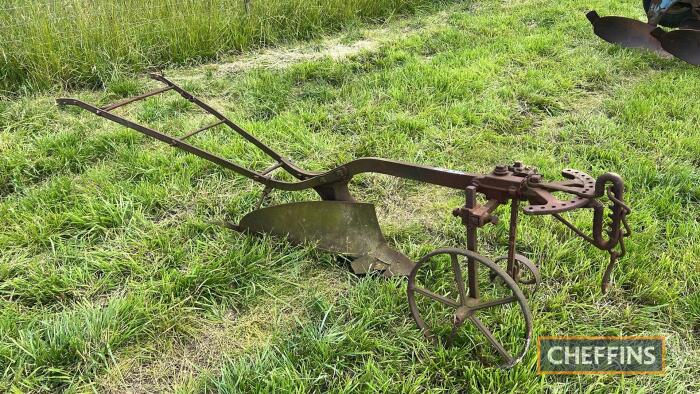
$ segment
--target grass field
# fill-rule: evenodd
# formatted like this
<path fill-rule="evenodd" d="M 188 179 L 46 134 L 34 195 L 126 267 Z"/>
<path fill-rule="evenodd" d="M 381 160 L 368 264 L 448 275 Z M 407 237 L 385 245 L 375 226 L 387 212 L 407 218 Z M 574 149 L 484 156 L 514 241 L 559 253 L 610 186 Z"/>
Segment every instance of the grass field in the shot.
<path fill-rule="evenodd" d="M 0 95 L 50 89 L 58 84 L 71 87 L 100 87 L 124 73 L 165 67 L 170 64 L 191 64 L 213 59 L 223 54 L 312 37 L 366 20 L 378 20 L 409 11 L 431 2 L 423 0 L 190 0 L 160 0 L 155 3 L 138 0 L 116 1 L 62 0 L 3 0 L 0 8 Z"/>
<path fill-rule="evenodd" d="M 246 236 L 210 223 L 222 219 L 237 221 L 254 206 L 261 188 L 242 177 L 86 113 L 55 108 L 54 95 L 24 96 L 0 105 L 0 392 L 211 392 L 541 392 L 700 392 L 700 106 L 700 70 L 680 62 L 607 45 L 593 35 L 583 13 L 591 8 L 607 14 L 642 16 L 638 2 L 547 0 L 504 2 L 486 0 L 449 4 L 380 26 L 356 25 L 331 40 L 261 53 L 259 58 L 280 58 L 279 64 L 256 63 L 256 54 L 199 67 L 170 70 L 167 74 L 308 170 L 323 170 L 361 156 L 378 156 L 479 173 L 518 159 L 538 167 L 549 179 L 557 179 L 561 168 L 575 167 L 595 176 L 614 170 L 626 179 L 633 235 L 628 242 L 628 253 L 615 270 L 613 286 L 607 295 L 600 294 L 599 279 L 607 257 L 549 218 L 527 218 L 520 224 L 520 252 L 541 264 L 544 284 L 530 300 L 536 335 L 665 335 L 668 339 L 668 372 L 662 376 L 537 376 L 534 349 L 510 372 L 485 367 L 475 358 L 471 344 L 452 349 L 433 348 L 422 337 L 409 315 L 405 280 L 351 275 L 347 262 L 309 247 L 295 247 L 275 239 Z M 414 259 L 438 247 L 465 245 L 464 229 L 450 213 L 464 198 L 462 194 L 379 176 L 361 176 L 350 188 L 359 199 L 376 204 L 383 229 L 392 245 Z M 162 130 L 180 134 L 209 122 L 191 106 L 165 95 L 134 105 L 121 113 Z M 199 135 L 193 141 L 242 163 L 264 168 L 267 164 L 260 153 L 223 130 Z M 107 103 L 152 87 L 151 81 L 119 77 L 101 91 L 59 92 L 95 103 Z M 481 252 L 492 257 L 504 254 L 507 219 L 481 232 Z M 274 203 L 314 198 L 312 193 L 276 193 Z M 584 228 L 591 223 L 583 211 L 573 219 Z M 333 57 L 335 47 L 362 49 Z"/>

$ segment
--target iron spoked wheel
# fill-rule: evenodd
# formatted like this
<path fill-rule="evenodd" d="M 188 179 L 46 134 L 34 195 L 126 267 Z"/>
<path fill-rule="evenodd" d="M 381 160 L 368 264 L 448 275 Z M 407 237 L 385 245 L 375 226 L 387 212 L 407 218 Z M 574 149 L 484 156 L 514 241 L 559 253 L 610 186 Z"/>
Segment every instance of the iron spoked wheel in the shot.
<path fill-rule="evenodd" d="M 538 266 L 525 256 L 518 254 L 514 254 L 514 271 L 509 273 L 506 267 L 506 271 L 517 284 L 529 286 L 531 291 L 530 295 L 535 293 L 541 283 L 541 275 Z M 497 258 L 493 261 L 497 264 L 501 263 L 505 265 L 508 260 L 508 256 L 504 255 Z M 491 271 L 488 278 L 492 281 L 496 280 L 498 276 L 497 272 Z"/>
<path fill-rule="evenodd" d="M 527 352 L 531 340 L 532 326 L 532 318 L 527 301 L 515 282 L 505 271 L 492 261 L 476 253 L 467 250 L 454 248 L 443 248 L 434 251 L 424 256 L 415 266 L 408 278 L 407 295 L 412 317 L 425 336 L 437 345 L 442 343 L 446 346 L 474 344 L 479 333 L 485 338 L 496 357 L 500 368 L 510 368 L 519 362 Z M 481 266 L 484 275 L 475 277 L 477 285 L 484 284 L 479 290 L 485 297 L 473 298 L 468 294 L 467 285 L 471 278 L 463 276 L 468 259 L 473 259 L 475 267 Z M 490 283 L 488 276 L 490 272 L 495 272 L 506 286 L 498 286 Z M 494 333 L 488 328 L 498 323 L 499 330 Z"/>

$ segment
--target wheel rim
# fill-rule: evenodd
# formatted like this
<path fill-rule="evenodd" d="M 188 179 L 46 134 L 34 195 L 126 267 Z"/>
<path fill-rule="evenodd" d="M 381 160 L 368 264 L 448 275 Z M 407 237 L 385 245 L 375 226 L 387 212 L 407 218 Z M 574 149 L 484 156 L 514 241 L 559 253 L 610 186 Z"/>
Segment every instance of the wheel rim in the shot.
<path fill-rule="evenodd" d="M 514 263 L 515 272 L 511 273 L 507 272 L 516 283 L 526 285 L 535 285 L 532 289 L 533 294 L 538 289 L 541 282 L 541 275 L 538 267 L 533 262 L 523 255 L 515 254 L 514 259 Z M 497 264 L 508 261 L 508 256 L 504 255 L 497 258 L 493 261 Z M 493 281 L 497 275 L 493 272 L 491 272 L 489 278 Z M 529 272 L 527 276 L 522 275 L 523 272 Z"/>
<path fill-rule="evenodd" d="M 427 338 L 437 344 L 439 341 L 423 318 L 416 302 L 416 293 L 450 308 L 454 309 L 452 328 L 446 342 L 447 347 L 451 346 L 459 331 L 467 322 L 474 326 L 486 339 L 491 348 L 495 350 L 503 361 L 498 367 L 503 368 L 509 368 L 521 361 L 529 347 L 532 329 L 532 319 L 527 300 L 512 278 L 494 262 L 476 253 L 466 250 L 454 248 L 443 248 L 434 251 L 424 256 L 416 265 L 409 276 L 408 282 L 407 293 L 410 310 L 415 322 Z M 489 328 L 478 316 L 480 311 L 518 302 L 520 309 L 520 313 L 525 323 L 524 344 L 520 352 L 511 354 L 494 335 Z M 499 276 L 511 291 L 512 295 L 493 300 L 485 301 L 469 297 L 465 286 L 466 282 L 459 263 L 459 256 L 473 259 L 475 263 L 484 266 Z M 449 255 L 458 297 L 457 301 L 432 291 L 416 284 L 416 277 L 421 268 L 425 266 L 433 257 L 444 254 Z"/>

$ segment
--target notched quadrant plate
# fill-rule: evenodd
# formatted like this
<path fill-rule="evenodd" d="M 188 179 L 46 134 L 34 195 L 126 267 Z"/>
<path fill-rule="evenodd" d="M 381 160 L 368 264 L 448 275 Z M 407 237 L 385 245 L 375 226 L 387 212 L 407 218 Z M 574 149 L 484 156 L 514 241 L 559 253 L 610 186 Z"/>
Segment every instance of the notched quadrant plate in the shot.
<path fill-rule="evenodd" d="M 560 213 L 578 209 L 586 206 L 590 203 L 590 199 L 594 197 L 596 180 L 592 177 L 580 171 L 572 169 L 563 169 L 562 176 L 568 179 L 564 181 L 554 182 L 539 185 L 541 189 L 539 193 L 540 198 L 544 200 L 542 203 L 529 205 L 523 208 L 523 212 L 528 215 L 542 215 Z M 558 199 L 552 192 L 570 193 L 569 198 L 562 200 Z"/>

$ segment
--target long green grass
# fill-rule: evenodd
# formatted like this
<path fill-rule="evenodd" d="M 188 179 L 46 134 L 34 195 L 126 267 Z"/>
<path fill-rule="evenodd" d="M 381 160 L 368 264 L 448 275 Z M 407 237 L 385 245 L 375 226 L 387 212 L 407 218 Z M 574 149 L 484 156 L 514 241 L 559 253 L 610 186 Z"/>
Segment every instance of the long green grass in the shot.
<path fill-rule="evenodd" d="M 194 63 L 250 48 L 312 37 L 364 20 L 375 20 L 414 10 L 418 6 L 429 3 L 425 0 L 174 0 L 150 1 L 135 0 L 119 1 L 59 0 L 6 0 L 0 6 L 0 93 L 42 90 L 61 84 L 65 86 L 100 86 L 122 72 L 134 72 L 176 64 Z"/>
<path fill-rule="evenodd" d="M 359 27 L 343 33 L 342 42 L 384 36 L 384 45 L 345 58 L 308 60 L 281 67 L 254 67 L 231 72 L 230 64 L 168 70 L 167 74 L 306 169 L 323 170 L 362 156 L 376 156 L 474 172 L 517 160 L 539 167 L 547 179 L 558 179 L 561 168 L 578 168 L 594 176 L 612 170 L 625 178 L 632 230 L 627 254 L 614 271 L 612 289 L 604 296 L 598 289 L 607 256 L 549 218 L 525 217 L 520 226 L 519 251 L 542 265 L 543 286 L 529 301 L 534 317 L 535 337 L 542 335 L 666 335 L 668 369 L 664 376 L 537 376 L 535 349 L 511 371 L 485 367 L 474 355 L 473 347 L 486 342 L 476 334 L 455 348 L 432 347 L 422 336 L 409 316 L 405 280 L 350 275 L 347 261 L 308 247 L 291 246 L 282 240 L 236 233 L 212 223 L 224 219 L 236 222 L 254 207 L 262 189 L 258 185 L 195 157 L 82 111 L 56 109 L 53 95 L 24 97 L 0 103 L 0 392 L 408 392 L 697 393 L 700 389 L 700 106 L 700 70 L 677 61 L 612 46 L 594 37 L 584 17 L 585 8 L 578 0 L 484 1 L 448 5 L 444 10 L 392 22 L 376 32 Z M 392 246 L 415 259 L 438 247 L 465 245 L 464 229 L 450 211 L 464 202 L 464 194 L 373 175 L 358 177 L 350 188 L 359 200 L 376 204 L 382 227 Z M 178 136 L 212 121 L 175 96 L 167 94 L 119 110 L 121 114 Z M 193 137 L 192 142 L 257 169 L 269 166 L 260 152 L 221 128 Z M 122 77 L 101 90 L 62 92 L 101 105 L 154 87 L 152 81 Z M 480 232 L 480 252 L 491 257 L 505 254 L 507 219 Z M 593 0 L 589 6 L 604 14 L 642 16 L 638 2 Z M 312 193 L 273 193 L 272 204 L 318 198 Z M 589 211 L 571 217 L 581 228 L 590 229 Z M 515 341 L 508 324 L 490 328 Z"/>

